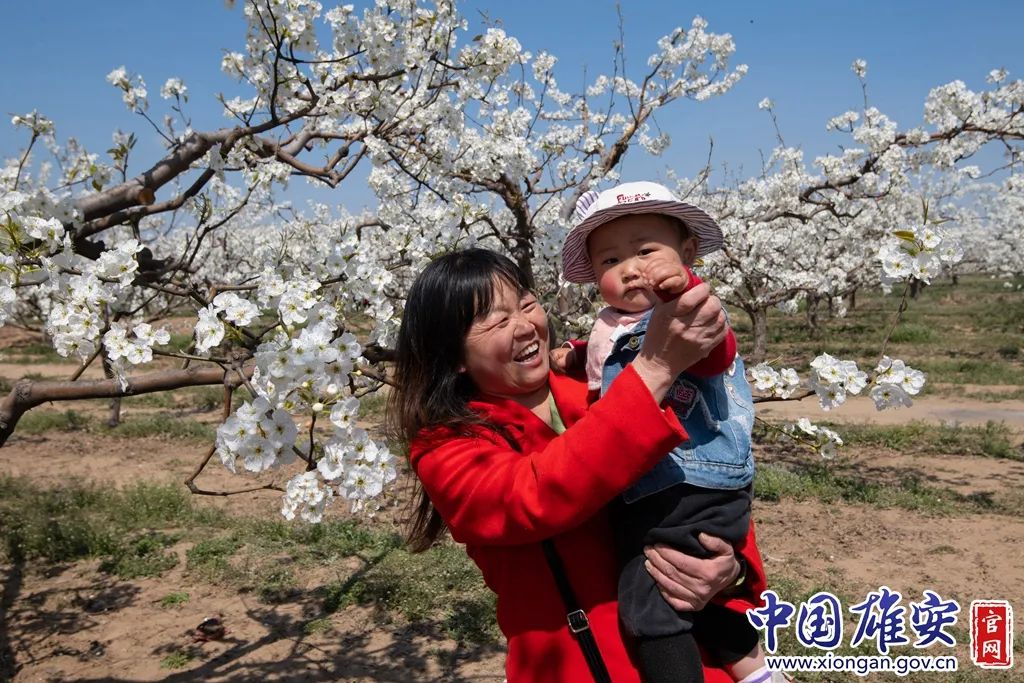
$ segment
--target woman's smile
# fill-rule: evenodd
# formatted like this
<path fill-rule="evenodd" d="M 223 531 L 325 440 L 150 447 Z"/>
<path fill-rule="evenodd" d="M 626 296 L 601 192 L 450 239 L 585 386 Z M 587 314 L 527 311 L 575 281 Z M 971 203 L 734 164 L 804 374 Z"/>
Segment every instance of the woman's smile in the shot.
<path fill-rule="evenodd" d="M 518 354 L 514 357 L 514 361 L 521 364 L 532 365 L 538 360 L 540 345 L 539 341 L 534 341 L 527 346 Z"/>

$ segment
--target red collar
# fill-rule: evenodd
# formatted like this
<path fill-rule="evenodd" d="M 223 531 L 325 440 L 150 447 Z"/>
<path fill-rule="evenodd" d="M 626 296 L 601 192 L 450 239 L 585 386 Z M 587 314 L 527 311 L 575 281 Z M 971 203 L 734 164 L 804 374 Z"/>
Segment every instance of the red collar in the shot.
<path fill-rule="evenodd" d="M 481 397 L 469 402 L 469 407 L 490 423 L 501 426 L 517 443 L 519 452 L 528 452 L 543 449 L 546 444 L 555 437 L 554 431 L 527 408 L 509 399 Z M 585 378 L 549 373 L 549 385 L 564 424 L 569 427 L 581 418 L 587 411 L 587 386 Z M 409 458 L 414 467 L 421 456 L 456 435 L 447 425 L 437 425 L 423 429 L 409 445 Z M 504 445 L 506 439 L 491 430 L 470 429 L 475 434 Z"/>

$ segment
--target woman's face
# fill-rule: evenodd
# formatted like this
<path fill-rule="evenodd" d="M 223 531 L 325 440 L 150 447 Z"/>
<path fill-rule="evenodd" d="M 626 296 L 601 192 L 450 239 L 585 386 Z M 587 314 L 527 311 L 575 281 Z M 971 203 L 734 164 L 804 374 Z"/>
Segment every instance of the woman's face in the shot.
<path fill-rule="evenodd" d="M 480 392 L 494 396 L 522 400 L 547 387 L 549 362 L 548 353 L 549 341 L 546 315 L 535 296 L 529 292 L 519 295 L 514 287 L 500 279 L 495 282 L 491 310 L 475 319 L 466 336 L 463 364 L 459 371 L 466 373 Z"/>

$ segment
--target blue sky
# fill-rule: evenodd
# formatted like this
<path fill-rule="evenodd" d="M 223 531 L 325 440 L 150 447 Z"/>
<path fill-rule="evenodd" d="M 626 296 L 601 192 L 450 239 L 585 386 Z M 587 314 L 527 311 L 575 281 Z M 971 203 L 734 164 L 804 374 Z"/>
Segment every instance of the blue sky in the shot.
<path fill-rule="evenodd" d="M 700 15 L 709 21 L 709 31 L 732 33 L 737 46 L 735 63 L 747 63 L 751 71 L 730 93 L 703 103 L 679 102 L 659 118 L 660 125 L 672 135 L 673 145 L 660 160 L 637 155 L 627 159 L 622 177 L 659 176 L 667 166 L 681 175 L 693 175 L 705 162 L 709 137 L 714 138 L 714 162 L 754 174 L 761 155 L 776 144 L 770 118 L 756 106 L 763 97 L 772 97 L 787 144 L 803 146 L 809 157 L 834 150 L 842 138 L 823 129 L 828 118 L 861 104 L 860 86 L 848 67 L 856 57 L 868 61 L 869 101 L 906 128 L 920 121 L 923 103 L 930 88 L 958 78 L 977 90 L 991 69 L 1004 67 L 1016 78 L 1024 74 L 1024 54 L 1018 37 L 1024 21 L 1024 3 L 988 0 L 970 2 L 867 0 L 855 3 L 797 2 L 686 2 L 663 0 L 622 0 L 628 62 L 642 68 L 658 37 Z M 115 127 L 140 135 L 135 171 L 159 158 L 156 137 L 145 122 L 127 112 L 117 91 L 105 82 L 105 75 L 120 64 L 145 77 L 153 115 L 159 119 L 165 111 L 157 91 L 169 76 L 180 76 L 188 86 L 194 127 L 202 129 L 224 125 L 214 93 L 233 93 L 237 86 L 218 71 L 223 50 L 241 50 L 245 28 L 238 5 L 232 11 L 216 0 L 183 0 L 175 2 L 108 0 L 98 3 L 55 1 L 0 3 L 0 24 L 8 28 L 0 55 L 0 114 L 18 114 L 37 109 L 55 121 L 59 140 L 74 135 L 93 151 L 107 150 Z M 475 33 L 483 15 L 498 21 L 530 51 L 546 50 L 560 58 L 556 73 L 565 88 L 577 83 L 585 65 L 589 75 L 610 71 L 611 43 L 619 36 L 613 0 L 490 1 L 460 3 Z M 305 190 L 299 181 L 294 195 L 348 204 L 352 210 L 372 200 L 359 182 L 348 182 L 331 193 Z M 7 116 L 0 124 L 0 156 L 15 156 L 27 141 L 23 133 L 14 131 Z"/>

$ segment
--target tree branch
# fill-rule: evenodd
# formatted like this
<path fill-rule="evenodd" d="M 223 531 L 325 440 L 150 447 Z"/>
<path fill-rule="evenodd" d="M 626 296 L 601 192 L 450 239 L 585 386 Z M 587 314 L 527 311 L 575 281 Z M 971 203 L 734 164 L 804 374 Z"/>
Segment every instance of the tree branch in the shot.
<path fill-rule="evenodd" d="M 43 403 L 52 401 L 123 397 L 194 386 L 221 384 L 237 386 L 244 381 L 233 372 L 227 373 L 223 368 L 186 368 L 188 369 L 161 371 L 127 378 L 127 386 L 123 389 L 119 379 L 80 381 L 37 381 L 26 379 L 20 380 L 0 403 L 0 448 L 4 445 L 25 412 Z M 245 375 L 251 375 L 252 367 L 245 370 Z"/>

